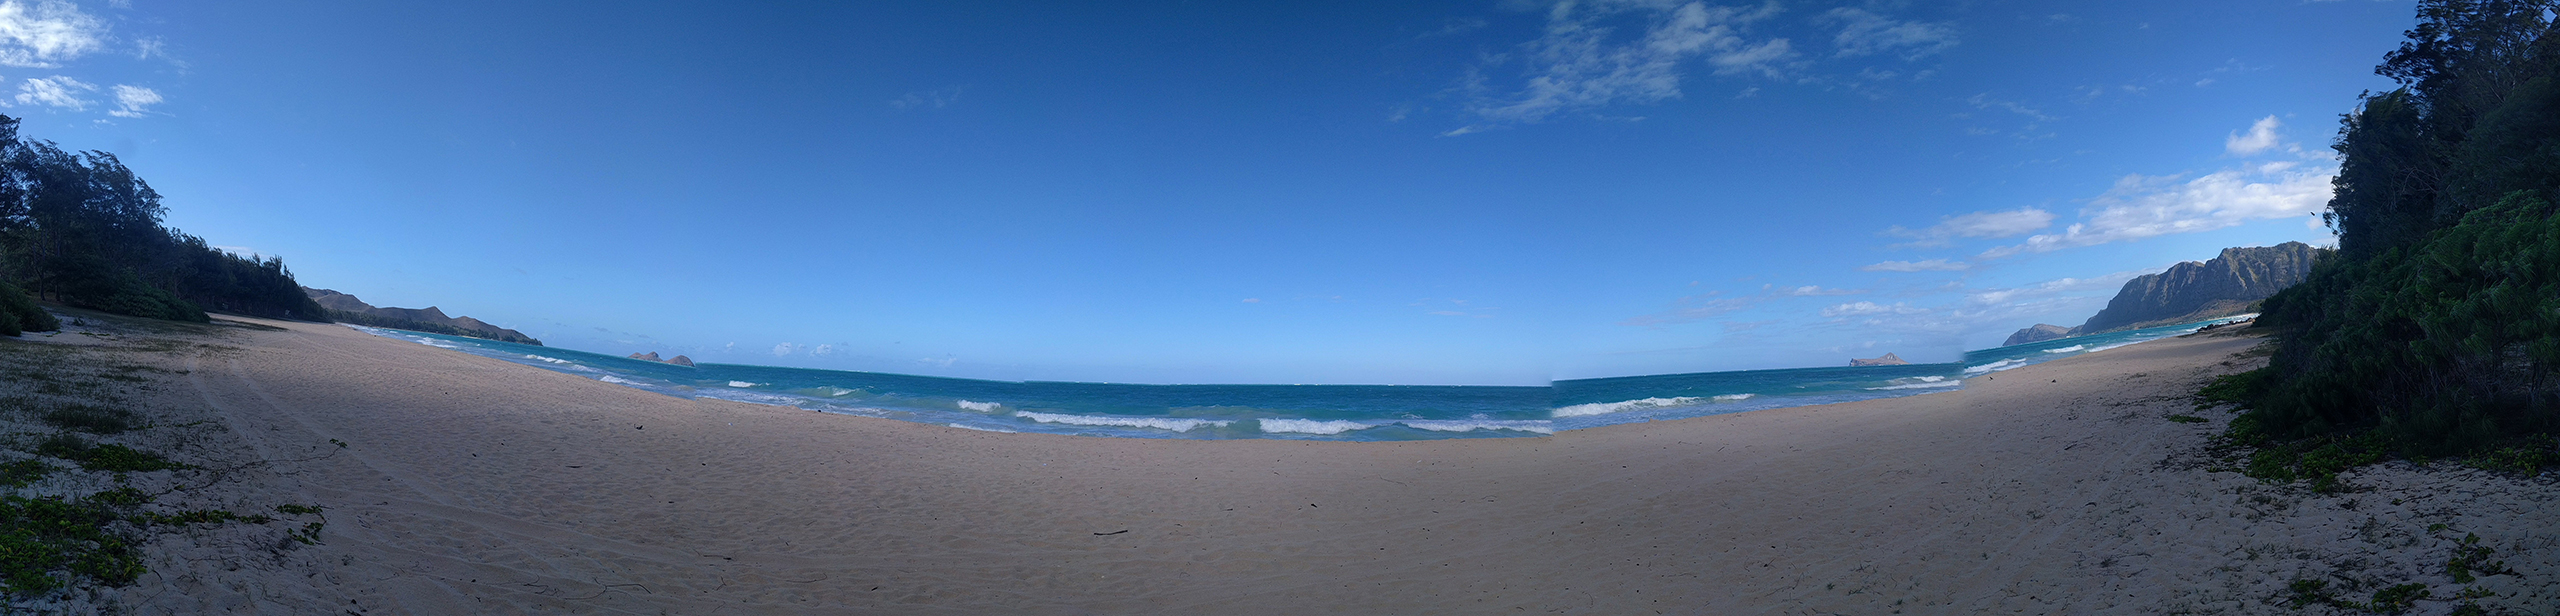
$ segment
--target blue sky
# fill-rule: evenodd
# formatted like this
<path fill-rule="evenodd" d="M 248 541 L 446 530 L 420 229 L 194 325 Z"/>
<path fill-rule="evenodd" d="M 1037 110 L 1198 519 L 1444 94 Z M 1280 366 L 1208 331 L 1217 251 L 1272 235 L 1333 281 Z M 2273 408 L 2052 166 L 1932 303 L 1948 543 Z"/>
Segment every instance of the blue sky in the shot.
<path fill-rule="evenodd" d="M 1164 382 L 1520 384 L 1563 378 L 1825 365 L 1892 352 L 1916 361 L 1949 361 L 2036 322 L 2077 325 L 2131 276 L 2235 246 L 2334 240 L 2314 222 L 2335 165 L 2325 147 L 2359 92 L 2390 87 L 2370 70 L 2413 21 L 2410 2 L 1492 3 L 817 3 L 748 8 L 728 3 L 326 3 L 0 2 L 0 102 L 30 136 L 117 153 L 164 195 L 171 224 L 226 247 L 284 256 L 305 284 L 353 293 L 376 305 L 441 306 L 583 351 L 685 353 L 699 360 L 1005 379 Z"/>

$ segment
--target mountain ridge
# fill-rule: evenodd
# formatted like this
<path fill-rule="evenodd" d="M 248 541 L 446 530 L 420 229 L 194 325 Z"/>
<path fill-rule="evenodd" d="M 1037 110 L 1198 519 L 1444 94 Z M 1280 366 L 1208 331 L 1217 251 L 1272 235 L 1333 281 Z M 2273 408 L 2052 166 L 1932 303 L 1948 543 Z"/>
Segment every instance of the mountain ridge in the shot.
<path fill-rule="evenodd" d="M 450 317 L 434 306 L 419 309 L 373 306 L 352 295 L 328 289 L 318 289 L 302 286 L 303 292 L 322 307 L 333 320 L 355 324 L 488 339 L 540 346 L 543 342 L 515 330 L 499 327 L 471 317 Z"/>
<path fill-rule="evenodd" d="M 2274 246 L 2227 248 L 2211 260 L 2180 262 L 2159 273 L 2140 276 L 2128 281 L 2106 307 L 2080 325 L 2072 328 L 2040 323 L 2013 333 L 2003 346 L 2229 316 L 2253 311 L 2260 301 L 2307 278 L 2313 263 L 2328 251 L 2299 242 L 2288 242 Z"/>

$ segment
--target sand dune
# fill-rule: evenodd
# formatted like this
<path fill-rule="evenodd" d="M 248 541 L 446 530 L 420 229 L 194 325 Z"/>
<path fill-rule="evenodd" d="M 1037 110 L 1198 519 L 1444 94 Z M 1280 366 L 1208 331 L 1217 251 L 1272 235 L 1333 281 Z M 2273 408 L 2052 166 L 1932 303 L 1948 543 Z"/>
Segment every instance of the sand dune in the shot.
<path fill-rule="evenodd" d="M 2560 522 L 2554 482 L 2384 467 L 2349 478 L 2365 492 L 2326 497 L 2203 470 L 2196 450 L 2219 425 L 2168 422 L 2200 380 L 2247 366 L 2226 359 L 2259 341 L 2243 337 L 2184 337 L 2075 357 L 1971 380 L 1961 392 L 1608 427 L 1537 438 L 1378 443 L 1146 440 L 993 433 L 718 401 L 680 399 L 323 325 L 271 323 L 288 331 L 240 334 L 233 350 L 187 350 L 167 359 L 190 372 L 160 387 L 161 405 L 207 413 L 262 459 L 302 458 L 254 484 L 257 498 L 326 504 L 330 521 L 320 546 L 233 572 L 174 559 L 117 600 L 142 611 L 308 613 L 1289 613 L 2031 613 L 2288 612 L 2274 602 L 2288 580 L 2308 575 L 2430 581 L 2450 596 L 2436 521 L 2483 536 L 2520 575 L 2486 579 L 2511 607 L 2560 605 Z"/>

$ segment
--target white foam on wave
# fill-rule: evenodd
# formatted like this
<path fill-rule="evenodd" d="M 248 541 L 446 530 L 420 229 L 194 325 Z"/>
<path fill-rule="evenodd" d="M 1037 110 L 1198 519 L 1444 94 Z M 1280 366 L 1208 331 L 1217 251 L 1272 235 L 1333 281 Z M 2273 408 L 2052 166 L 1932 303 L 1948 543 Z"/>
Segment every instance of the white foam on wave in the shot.
<path fill-rule="evenodd" d="M 947 426 L 951 427 L 977 431 L 1009 434 L 1018 433 L 1018 431 L 995 428 L 972 426 L 959 423 L 951 423 Z"/>
<path fill-rule="evenodd" d="M 1016 410 L 1015 416 L 1043 423 L 1092 426 L 1139 427 L 1184 432 L 1204 426 L 1224 427 L 1232 424 L 1233 420 L 1214 420 L 1179 418 L 1121 417 L 1042 413 Z"/>
<path fill-rule="evenodd" d="M 566 360 L 530 354 L 523 356 L 528 359 L 532 359 L 554 364 L 571 364 L 572 362 Z"/>
<path fill-rule="evenodd" d="M 1598 415 L 1635 410 L 1694 405 L 1700 403 L 1703 399 L 1695 397 L 1677 397 L 1669 398 L 1654 397 L 1642 399 L 1616 402 L 1580 404 L 1552 409 L 1551 417 L 1560 418 Z"/>
<path fill-rule="evenodd" d="M 619 378 L 615 376 L 608 375 L 599 377 L 599 381 L 616 384 L 629 385 L 640 385 L 640 382 Z"/>
<path fill-rule="evenodd" d="M 2148 341 L 2131 341 L 2090 349 L 2089 352 L 2093 353 L 2132 345 Z"/>
<path fill-rule="evenodd" d="M 1000 403 L 984 402 L 977 402 L 966 400 L 960 400 L 955 404 L 963 409 L 980 412 L 995 412 L 1002 406 Z"/>
<path fill-rule="evenodd" d="M 2045 350 L 2042 352 L 2058 354 L 2061 353 L 2067 353 L 2088 350 L 2086 345 L 2075 345 L 2067 347 Z"/>
<path fill-rule="evenodd" d="M 1962 381 L 1944 380 L 1927 381 L 1902 384 L 1865 388 L 1872 391 L 1895 390 L 1925 389 L 1955 387 L 1963 385 Z M 1935 379 L 1942 379 L 1942 377 L 1927 377 Z"/>
<path fill-rule="evenodd" d="M 1726 402 L 1747 400 L 1756 397 L 1758 394 L 1748 393 L 1742 393 L 1740 394 L 1729 394 L 1713 396 L 1712 399 L 1716 401 L 1722 401 Z"/>
<path fill-rule="evenodd" d="M 2023 359 L 2006 359 L 1994 362 L 1966 368 L 1963 372 L 1968 376 L 1978 375 L 2020 367 L 2028 363 Z"/>
<path fill-rule="evenodd" d="M 744 381 L 731 380 L 727 384 L 728 386 L 734 388 L 748 388 L 756 386 L 758 384 Z"/>
<path fill-rule="evenodd" d="M 829 396 L 834 397 L 840 397 L 852 394 L 858 392 L 859 390 L 830 386 L 825 388 Z"/>
<path fill-rule="evenodd" d="M 1539 420 L 1403 420 L 1398 422 L 1412 428 L 1431 431 L 1454 432 L 1467 432 L 1477 430 L 1513 430 L 1552 435 L 1556 432 L 1551 421 Z"/>
<path fill-rule="evenodd" d="M 1263 433 L 1294 433 L 1328 435 L 1376 427 L 1378 425 L 1355 421 L 1339 420 L 1283 419 L 1263 418 L 1257 420 Z"/>

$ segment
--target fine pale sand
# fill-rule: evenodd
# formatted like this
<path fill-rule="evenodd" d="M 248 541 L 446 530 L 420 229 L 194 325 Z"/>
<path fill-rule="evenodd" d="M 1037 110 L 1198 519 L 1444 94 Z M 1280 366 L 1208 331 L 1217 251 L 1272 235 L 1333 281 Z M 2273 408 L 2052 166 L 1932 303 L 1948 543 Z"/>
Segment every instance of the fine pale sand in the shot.
<path fill-rule="evenodd" d="M 2207 470 L 2203 446 L 2229 414 L 2194 410 L 2189 395 L 2204 378 L 2247 368 L 2258 338 L 2190 335 L 1980 377 L 1951 393 L 1600 428 L 1537 438 L 1384 443 L 1145 440 L 1002 434 L 738 403 L 681 399 L 323 325 L 265 322 L 287 331 L 233 333 L 218 348 L 175 352 L 155 405 L 197 409 L 277 465 L 238 502 L 306 502 L 328 507 L 321 545 L 246 565 L 207 565 L 220 548 L 177 541 L 152 574 L 114 599 L 144 613 L 1058 613 L 1439 613 L 1746 614 L 2291 612 L 2278 602 L 2288 580 L 2324 576 L 2346 585 L 2429 582 L 2439 600 L 2461 590 L 2442 574 L 2452 540 L 2430 522 L 2481 535 L 2518 574 L 2484 578 L 2492 603 L 2544 612 L 2560 602 L 2560 522 L 2553 481 L 2393 464 L 2347 476 L 2362 491 L 2330 497 Z M 2205 414 L 2208 423 L 2167 422 L 2169 413 Z"/>

